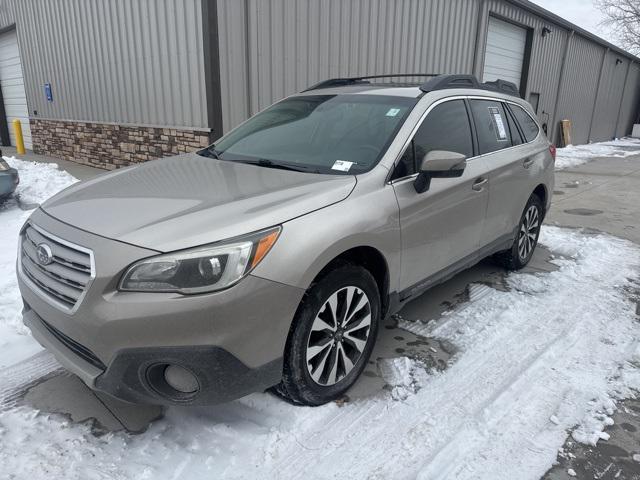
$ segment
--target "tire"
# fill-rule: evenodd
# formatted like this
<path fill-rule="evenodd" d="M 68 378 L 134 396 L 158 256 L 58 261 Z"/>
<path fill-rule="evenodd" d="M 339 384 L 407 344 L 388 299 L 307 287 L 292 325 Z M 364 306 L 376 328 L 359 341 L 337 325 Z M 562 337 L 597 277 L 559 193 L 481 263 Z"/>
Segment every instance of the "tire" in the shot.
<path fill-rule="evenodd" d="M 510 270 L 518 270 L 524 268 L 530 261 L 536 249 L 540 233 L 540 229 L 544 215 L 544 207 L 541 200 L 536 194 L 532 194 L 527 203 L 519 222 L 516 237 L 512 246 L 510 249 L 500 252 L 494 256 L 498 263 Z"/>
<path fill-rule="evenodd" d="M 298 405 L 318 406 L 340 398 L 356 381 L 366 366 L 376 341 L 380 316 L 380 296 L 376 282 L 368 270 L 352 264 L 344 264 L 331 271 L 312 285 L 305 295 L 296 313 L 288 338 L 285 352 L 282 382 L 274 389 L 275 393 L 291 403 Z M 334 309 L 342 321 L 335 322 Z"/>

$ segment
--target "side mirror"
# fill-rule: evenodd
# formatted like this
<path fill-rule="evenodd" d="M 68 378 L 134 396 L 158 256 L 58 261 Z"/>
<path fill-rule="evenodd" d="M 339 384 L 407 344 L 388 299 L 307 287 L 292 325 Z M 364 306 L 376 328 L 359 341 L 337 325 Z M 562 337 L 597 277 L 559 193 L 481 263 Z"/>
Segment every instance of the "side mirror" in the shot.
<path fill-rule="evenodd" d="M 466 156 L 455 152 L 434 150 L 425 155 L 420 166 L 420 171 L 413 185 L 418 193 L 423 193 L 429 190 L 432 178 L 457 178 L 462 176 L 466 167 Z"/>

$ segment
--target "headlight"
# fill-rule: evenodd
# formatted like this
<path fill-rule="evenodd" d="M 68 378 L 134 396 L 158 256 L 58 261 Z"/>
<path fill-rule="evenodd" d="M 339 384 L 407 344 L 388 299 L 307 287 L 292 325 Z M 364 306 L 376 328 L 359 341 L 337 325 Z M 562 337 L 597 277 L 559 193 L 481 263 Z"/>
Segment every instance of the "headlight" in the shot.
<path fill-rule="evenodd" d="M 278 227 L 229 241 L 153 257 L 134 263 L 122 277 L 119 289 L 125 291 L 154 292 L 176 292 L 184 294 L 192 294 L 208 292 L 224 289 L 236 283 L 249 273 L 267 254 L 279 236 L 282 227 Z"/>
<path fill-rule="evenodd" d="M 10 167 L 6 161 L 1 159 L 0 160 L 0 171 L 5 171 L 10 169 Z"/>

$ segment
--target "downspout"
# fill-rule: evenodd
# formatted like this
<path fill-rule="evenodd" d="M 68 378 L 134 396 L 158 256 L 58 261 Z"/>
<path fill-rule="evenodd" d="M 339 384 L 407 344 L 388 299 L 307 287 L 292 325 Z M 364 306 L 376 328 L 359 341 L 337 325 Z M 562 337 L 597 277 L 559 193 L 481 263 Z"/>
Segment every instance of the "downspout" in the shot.
<path fill-rule="evenodd" d="M 220 73 L 217 0 L 202 0 L 203 51 L 205 84 L 207 125 L 210 130 L 209 137 L 210 142 L 212 142 L 222 135 L 223 127 L 222 101 Z"/>
<path fill-rule="evenodd" d="M 618 136 L 618 130 L 620 123 L 622 112 L 622 108 L 624 101 L 625 94 L 631 69 L 634 62 L 629 60 L 628 64 L 621 96 L 616 123 L 614 134 L 614 138 Z"/>
<path fill-rule="evenodd" d="M 246 118 L 253 116 L 253 109 L 251 87 L 252 76 L 251 73 L 251 65 L 250 24 L 250 9 L 249 0 L 244 0 L 245 38 L 245 49 L 244 56 L 245 54 L 246 85 L 245 84 L 246 91 L 247 107 Z"/>
<path fill-rule="evenodd" d="M 551 124 L 553 130 L 552 137 L 551 141 L 555 144 L 557 144 L 557 140 L 556 138 L 558 131 L 556 123 L 558 119 L 558 110 L 560 103 L 562 91 L 564 84 L 564 79 L 566 68 L 566 63 L 568 54 L 575 32 L 574 30 L 571 30 L 569 34 L 563 55 L 557 91 L 555 105 L 554 104 L 553 116 Z"/>
<path fill-rule="evenodd" d="M 600 95 L 600 88 L 607 57 L 610 51 L 610 48 L 606 48 L 603 57 L 600 70 L 596 91 L 596 93 L 593 105 L 588 136 L 588 143 L 591 143 L 591 138 L 594 121 L 596 113 L 597 105 Z"/>
<path fill-rule="evenodd" d="M 481 38 L 483 31 L 483 26 L 485 23 L 485 12 L 486 0 L 480 0 L 479 5 L 476 35 L 476 48 L 474 52 L 473 71 L 474 75 L 482 82 L 484 53 L 486 49 L 486 42 L 481 46 Z"/>

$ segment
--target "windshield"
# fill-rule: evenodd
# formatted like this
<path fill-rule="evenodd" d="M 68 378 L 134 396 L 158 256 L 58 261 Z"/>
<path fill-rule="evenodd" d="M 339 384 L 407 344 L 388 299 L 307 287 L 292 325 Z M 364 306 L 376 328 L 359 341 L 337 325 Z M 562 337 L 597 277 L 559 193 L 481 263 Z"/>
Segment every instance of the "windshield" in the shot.
<path fill-rule="evenodd" d="M 320 173 L 355 174 L 367 171 L 375 166 L 386 150 L 408 114 L 417 102 L 415 98 L 354 94 L 348 95 L 320 95 L 292 97 L 279 102 L 252 118 L 204 152 L 223 160 L 242 161 L 268 167 L 276 167 Z"/>

